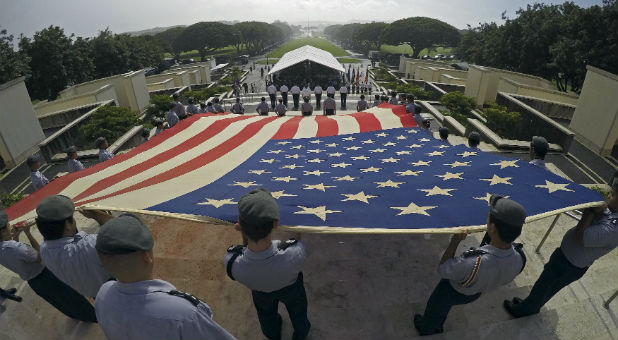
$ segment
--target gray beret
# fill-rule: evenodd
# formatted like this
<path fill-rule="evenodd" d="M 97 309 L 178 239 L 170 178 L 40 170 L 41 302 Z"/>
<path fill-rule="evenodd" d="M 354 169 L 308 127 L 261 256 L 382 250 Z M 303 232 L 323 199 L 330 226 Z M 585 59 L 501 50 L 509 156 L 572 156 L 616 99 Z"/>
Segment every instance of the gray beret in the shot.
<path fill-rule="evenodd" d="M 35 154 L 36 155 L 30 155 L 27 159 L 26 161 L 27 165 L 31 165 L 35 163 L 40 161 L 39 156 Z"/>
<path fill-rule="evenodd" d="M 36 209 L 37 217 L 43 220 L 50 221 L 61 221 L 69 218 L 74 215 L 75 207 L 73 201 L 69 197 L 61 195 L 53 195 L 45 198 L 39 203 Z"/>
<path fill-rule="evenodd" d="M 107 141 L 105 137 L 101 137 L 97 138 L 95 143 L 98 148 L 100 148 L 103 143 Z"/>
<path fill-rule="evenodd" d="M 534 136 L 532 139 L 531 146 L 533 147 L 540 152 L 545 151 L 546 153 L 549 148 L 549 145 L 547 141 L 544 137 L 540 136 Z"/>
<path fill-rule="evenodd" d="M 76 153 L 77 151 L 77 147 L 75 146 L 71 146 L 67 148 L 66 152 L 69 153 Z"/>
<path fill-rule="evenodd" d="M 279 219 L 279 209 L 275 200 L 268 189 L 264 188 L 254 190 L 240 198 L 238 205 L 239 215 L 239 219 L 244 223 L 252 225 L 256 225 L 275 221 Z"/>
<path fill-rule="evenodd" d="M 126 213 L 110 220 L 102 225 L 97 237 L 95 248 L 101 253 L 113 255 L 118 254 L 125 254 L 137 251 L 147 251 L 152 249 L 154 245 L 154 239 L 148 227 L 137 215 Z"/>
<path fill-rule="evenodd" d="M 516 202 L 498 195 L 492 195 L 490 198 L 490 214 L 499 220 L 509 225 L 521 227 L 525 222 L 526 216 L 526 212 L 523 206 Z"/>
<path fill-rule="evenodd" d="M 1 210 L 0 211 L 0 229 L 4 229 L 7 226 L 8 222 L 8 216 L 5 211 Z"/>

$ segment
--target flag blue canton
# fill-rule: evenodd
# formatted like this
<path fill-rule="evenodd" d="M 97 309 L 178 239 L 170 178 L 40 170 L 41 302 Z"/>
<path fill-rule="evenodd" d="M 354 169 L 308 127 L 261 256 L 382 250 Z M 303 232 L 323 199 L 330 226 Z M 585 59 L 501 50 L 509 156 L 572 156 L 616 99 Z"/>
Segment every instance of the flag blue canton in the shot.
<path fill-rule="evenodd" d="M 487 219 L 489 195 L 497 193 L 522 203 L 529 217 L 603 199 L 598 193 L 521 160 L 504 158 L 461 145 L 453 146 L 433 138 L 423 130 L 401 128 L 379 131 L 327 137 L 269 141 L 245 162 L 213 183 L 187 194 L 149 208 L 151 210 L 207 216 L 235 223 L 238 217 L 237 201 L 250 190 L 262 187 L 268 188 L 277 200 L 280 208 L 280 225 L 321 226 L 355 228 L 420 229 L 484 225 Z"/>

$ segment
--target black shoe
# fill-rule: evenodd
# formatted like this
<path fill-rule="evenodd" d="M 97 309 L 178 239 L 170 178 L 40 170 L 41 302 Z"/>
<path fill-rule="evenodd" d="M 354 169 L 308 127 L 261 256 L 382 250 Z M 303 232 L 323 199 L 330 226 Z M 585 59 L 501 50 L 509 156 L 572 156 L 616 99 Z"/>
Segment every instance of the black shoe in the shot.
<path fill-rule="evenodd" d="M 522 311 L 518 308 L 521 304 L 524 301 L 521 299 L 516 297 L 511 300 L 504 300 L 503 305 L 504 309 L 512 316 L 515 318 L 525 317 L 531 315 L 539 313 L 537 312 L 526 312 Z"/>
<path fill-rule="evenodd" d="M 422 336 L 436 334 L 443 333 L 443 327 L 439 327 L 439 328 L 432 331 L 428 331 L 421 329 L 423 328 L 421 324 L 422 322 L 422 316 L 419 314 L 415 314 L 413 320 L 414 326 L 421 337 Z"/>

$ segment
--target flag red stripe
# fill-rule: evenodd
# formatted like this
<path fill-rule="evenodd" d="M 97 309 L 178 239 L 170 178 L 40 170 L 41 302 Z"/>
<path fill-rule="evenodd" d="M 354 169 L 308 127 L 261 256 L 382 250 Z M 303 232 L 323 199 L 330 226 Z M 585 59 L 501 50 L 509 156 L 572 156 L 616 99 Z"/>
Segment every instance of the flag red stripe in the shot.
<path fill-rule="evenodd" d="M 337 135 L 339 130 L 337 121 L 333 119 L 326 116 L 320 115 L 322 116 L 316 116 L 315 119 L 318 125 L 318 129 L 317 132 L 316 137 L 332 136 Z"/>
<path fill-rule="evenodd" d="M 196 147 L 217 135 L 230 125 L 235 122 L 249 118 L 251 116 L 236 116 L 219 120 L 210 125 L 203 131 L 188 139 L 181 144 L 167 150 L 143 162 L 130 167 L 120 172 L 100 180 L 81 193 L 74 197 L 74 201 L 79 201 L 109 187 L 158 165 L 189 149 Z"/>
<path fill-rule="evenodd" d="M 358 132 L 363 132 L 374 131 L 382 129 L 380 121 L 376 118 L 373 114 L 364 112 L 355 113 L 348 115 L 354 117 L 357 121 L 359 125 L 360 131 Z"/>
<path fill-rule="evenodd" d="M 412 113 L 408 113 L 404 105 L 397 105 L 397 107 L 393 107 L 393 113 L 397 115 L 400 119 L 403 127 L 417 127 L 417 125 Z"/>
<path fill-rule="evenodd" d="M 296 134 L 298 130 L 300 121 L 304 118 L 300 116 L 296 116 L 283 123 L 277 132 L 271 139 L 292 139 Z"/>
<path fill-rule="evenodd" d="M 105 199 L 150 186 L 173 179 L 204 166 L 218 159 L 242 144 L 259 132 L 265 125 L 279 117 L 269 117 L 249 124 L 236 134 L 216 147 L 192 159 L 169 170 L 140 182 L 131 186 L 103 196 L 97 197 L 84 201 L 76 202 L 76 205 L 81 205 Z"/>

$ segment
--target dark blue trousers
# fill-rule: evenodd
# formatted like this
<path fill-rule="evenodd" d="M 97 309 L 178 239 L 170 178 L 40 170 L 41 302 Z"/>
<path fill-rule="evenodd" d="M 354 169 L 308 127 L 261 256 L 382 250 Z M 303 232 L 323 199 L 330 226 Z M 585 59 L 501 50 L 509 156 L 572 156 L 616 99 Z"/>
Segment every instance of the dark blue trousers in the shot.
<path fill-rule="evenodd" d="M 424 314 L 421 321 L 419 331 L 423 332 L 432 333 L 442 327 L 452 306 L 470 303 L 481 297 L 481 292 L 474 295 L 466 295 L 454 290 L 448 279 L 441 279 L 428 300 Z"/>

